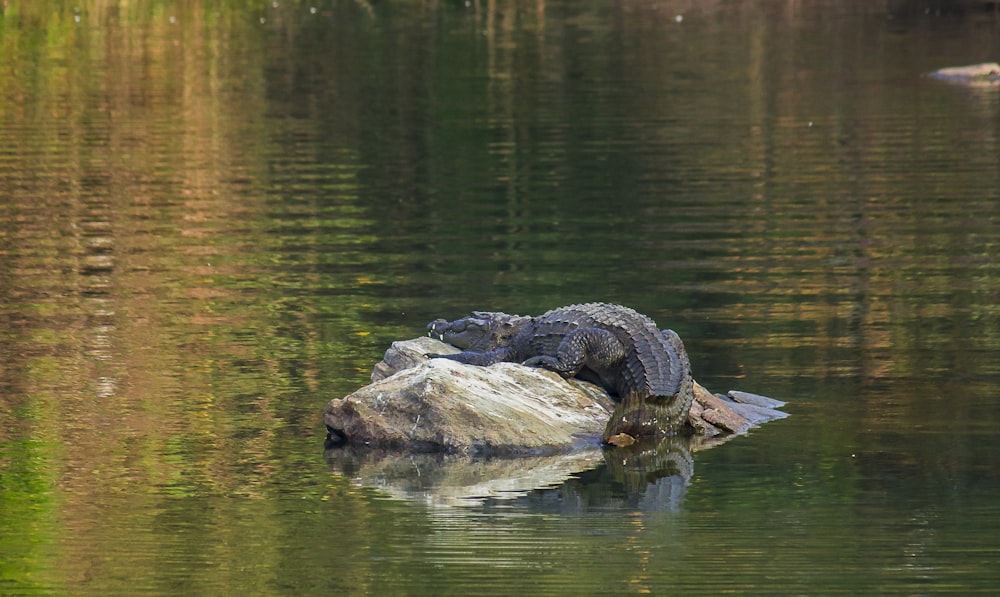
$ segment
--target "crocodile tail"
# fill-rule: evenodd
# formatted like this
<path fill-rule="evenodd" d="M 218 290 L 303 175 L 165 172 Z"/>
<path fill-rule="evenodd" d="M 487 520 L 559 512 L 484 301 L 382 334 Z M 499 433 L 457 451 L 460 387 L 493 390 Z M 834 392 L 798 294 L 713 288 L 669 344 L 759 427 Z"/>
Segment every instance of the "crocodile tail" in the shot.
<path fill-rule="evenodd" d="M 656 345 L 636 343 L 636 358 L 627 359 L 628 376 L 636 383 L 629 392 L 624 392 L 607 424 L 604 435 L 605 442 L 621 433 L 634 437 L 651 437 L 675 434 L 684 428 L 693 399 L 693 381 L 686 351 L 679 336 L 670 329 L 658 333 Z"/>
<path fill-rule="evenodd" d="M 693 399 L 693 382 L 689 376 L 676 396 L 644 396 L 640 393 L 632 393 L 622 399 L 616 406 L 606 425 L 603 437 L 604 442 L 622 434 L 637 438 L 659 437 L 677 434 L 684 431 Z"/>
<path fill-rule="evenodd" d="M 670 329 L 665 329 L 660 332 L 662 344 L 669 359 L 667 378 L 667 391 L 670 395 L 674 395 L 682 391 L 684 384 L 691 385 L 691 371 L 689 358 L 682 340 L 677 333 Z"/>

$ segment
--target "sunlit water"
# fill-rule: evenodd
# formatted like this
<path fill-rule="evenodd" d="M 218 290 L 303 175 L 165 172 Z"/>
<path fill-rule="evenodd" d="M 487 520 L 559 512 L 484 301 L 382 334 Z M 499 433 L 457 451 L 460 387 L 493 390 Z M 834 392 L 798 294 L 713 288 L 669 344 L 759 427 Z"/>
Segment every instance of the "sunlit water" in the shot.
<path fill-rule="evenodd" d="M 331 1 L 265 3 L 39 2 L 7 4 L 0 15 L 0 594 L 616 594 L 625 592 L 890 593 L 994 593 L 1000 586 L 1000 346 L 998 89 L 947 85 L 921 75 L 936 68 L 997 59 L 1000 20 L 977 3 L 761 2 L 725 3 L 619 2 L 376 3 Z M 429 320 L 484 308 L 528 314 L 587 299 L 629 304 L 683 335 L 699 382 L 715 390 L 738 388 L 786 399 L 791 416 L 724 444 L 636 470 L 596 451 L 577 454 L 573 476 L 549 462 L 473 462 L 323 453 L 320 412 L 327 401 L 358 388 L 391 340 L 418 335 Z"/>

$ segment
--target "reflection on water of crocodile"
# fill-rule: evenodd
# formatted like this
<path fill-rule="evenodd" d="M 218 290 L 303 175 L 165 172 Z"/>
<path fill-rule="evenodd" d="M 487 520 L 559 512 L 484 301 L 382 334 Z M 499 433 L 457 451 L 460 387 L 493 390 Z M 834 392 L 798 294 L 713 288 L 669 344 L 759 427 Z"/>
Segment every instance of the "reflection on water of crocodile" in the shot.
<path fill-rule="evenodd" d="M 675 511 L 681 506 L 687 486 L 694 472 L 693 452 L 725 441 L 675 436 L 625 447 L 593 447 L 568 453 L 534 457 L 496 458 L 441 454 L 411 454 L 354 447 L 327 449 L 325 456 L 332 472 L 350 479 L 355 485 L 375 488 L 392 497 L 439 507 L 484 507 L 499 503 L 529 503 L 540 510 L 575 512 L 593 509 L 626 507 L 643 511 Z"/>

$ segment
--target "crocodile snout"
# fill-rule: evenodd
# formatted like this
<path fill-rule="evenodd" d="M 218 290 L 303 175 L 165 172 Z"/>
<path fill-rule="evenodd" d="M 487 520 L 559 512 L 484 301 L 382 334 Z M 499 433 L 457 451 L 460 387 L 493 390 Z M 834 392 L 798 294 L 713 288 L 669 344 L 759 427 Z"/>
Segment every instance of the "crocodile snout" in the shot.
<path fill-rule="evenodd" d="M 427 332 L 428 336 L 437 338 L 440 340 L 444 341 L 444 332 L 449 322 L 444 319 L 438 319 L 431 322 L 427 326 Z"/>

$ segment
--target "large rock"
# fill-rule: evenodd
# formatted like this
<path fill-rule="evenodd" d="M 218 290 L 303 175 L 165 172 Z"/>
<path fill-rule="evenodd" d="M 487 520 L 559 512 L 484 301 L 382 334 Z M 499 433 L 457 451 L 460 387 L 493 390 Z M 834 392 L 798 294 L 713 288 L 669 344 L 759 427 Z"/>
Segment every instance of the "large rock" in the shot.
<path fill-rule="evenodd" d="M 455 349 L 430 338 L 419 338 L 405 342 L 395 342 L 373 374 L 375 382 L 344 398 L 331 401 L 324 414 L 324 421 L 331 430 L 332 439 L 350 443 L 419 451 L 443 451 L 473 454 L 542 454 L 596 442 L 614 406 L 599 387 L 581 382 L 567 382 L 554 373 L 511 363 L 501 363 L 488 367 L 471 366 L 444 359 L 426 359 L 423 354 L 448 352 Z"/>
<path fill-rule="evenodd" d="M 395 342 L 372 373 L 373 383 L 344 398 L 332 400 L 324 411 L 324 421 L 330 431 L 330 442 L 424 452 L 439 451 L 472 454 L 545 454 L 598 443 L 614 405 L 602 388 L 576 379 L 566 380 L 552 372 L 511 363 L 500 363 L 485 368 L 443 359 L 428 359 L 423 355 L 453 353 L 458 349 L 428 337 L 411 340 Z M 776 409 L 784 403 L 762 396 L 734 391 L 725 396 L 713 394 L 695 383 L 695 401 L 688 420 L 696 436 L 716 438 L 741 433 L 763 422 L 787 416 Z"/>

